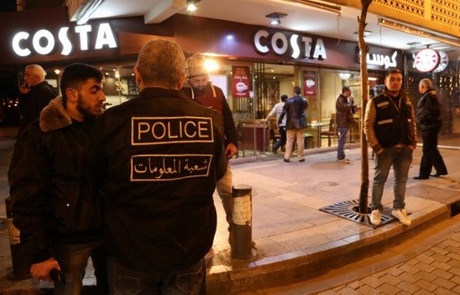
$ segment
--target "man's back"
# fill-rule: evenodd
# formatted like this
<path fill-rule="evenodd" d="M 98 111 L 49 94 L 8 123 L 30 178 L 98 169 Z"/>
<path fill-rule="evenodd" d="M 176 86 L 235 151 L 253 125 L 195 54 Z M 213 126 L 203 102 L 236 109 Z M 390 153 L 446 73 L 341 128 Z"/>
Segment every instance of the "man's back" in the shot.
<path fill-rule="evenodd" d="M 121 105 L 107 110 L 95 127 L 94 148 L 91 152 L 94 167 L 110 167 L 94 174 L 104 179 L 102 189 L 105 201 L 107 224 L 110 239 L 109 244 L 118 260 L 131 267 L 146 271 L 154 271 L 160 269 L 176 269 L 195 263 L 206 254 L 212 244 L 216 226 L 216 213 L 212 198 L 216 181 L 225 173 L 226 161 L 223 152 L 222 122 L 220 114 L 188 99 L 180 91 L 155 88 L 147 88 L 141 92 L 140 96 Z"/>

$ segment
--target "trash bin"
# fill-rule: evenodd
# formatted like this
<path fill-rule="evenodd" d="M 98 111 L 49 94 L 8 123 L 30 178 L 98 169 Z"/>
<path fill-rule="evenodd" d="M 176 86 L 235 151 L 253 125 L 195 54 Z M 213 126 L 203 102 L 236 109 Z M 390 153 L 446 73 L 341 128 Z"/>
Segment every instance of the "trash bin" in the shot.
<path fill-rule="evenodd" d="M 232 239 L 231 244 L 231 254 L 232 258 L 247 259 L 253 257 L 252 252 L 252 188 L 248 185 L 238 185 L 232 187 L 233 207 L 232 216 L 231 235 Z"/>
<path fill-rule="evenodd" d="M 20 241 L 20 233 L 18 229 L 14 226 L 13 221 L 12 199 L 9 197 L 5 199 L 7 221 L 11 254 L 12 262 L 12 269 L 8 270 L 7 277 L 14 280 L 22 280 L 27 279 L 31 277 L 30 272 L 30 268 L 31 264 L 26 258 L 23 246 Z"/>

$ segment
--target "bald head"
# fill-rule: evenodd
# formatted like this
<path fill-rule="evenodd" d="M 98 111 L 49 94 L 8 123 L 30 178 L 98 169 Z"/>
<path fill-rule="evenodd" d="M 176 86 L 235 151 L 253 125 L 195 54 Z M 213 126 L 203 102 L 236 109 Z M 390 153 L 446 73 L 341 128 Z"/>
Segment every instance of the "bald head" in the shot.
<path fill-rule="evenodd" d="M 30 64 L 32 65 L 27 65 L 25 68 L 24 78 L 24 82 L 29 86 L 33 86 L 45 81 L 46 72 L 40 65 L 36 64 Z"/>
<path fill-rule="evenodd" d="M 147 42 L 140 51 L 135 68 L 136 80 L 138 83 L 140 89 L 147 87 L 158 87 L 170 89 L 180 89 L 185 79 L 185 57 L 181 48 L 177 43 L 169 40 L 158 39 Z"/>

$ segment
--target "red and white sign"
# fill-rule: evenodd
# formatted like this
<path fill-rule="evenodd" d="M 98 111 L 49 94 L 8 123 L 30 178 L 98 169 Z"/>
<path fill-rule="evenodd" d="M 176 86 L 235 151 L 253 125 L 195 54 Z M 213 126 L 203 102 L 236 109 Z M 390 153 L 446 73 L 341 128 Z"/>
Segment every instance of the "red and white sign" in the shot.
<path fill-rule="evenodd" d="M 440 62 L 440 57 L 439 53 L 435 50 L 428 48 L 426 48 L 417 53 L 415 57 L 414 66 L 418 71 L 423 72 L 430 72 L 436 69 L 438 66 Z"/>
<path fill-rule="evenodd" d="M 249 67 L 245 67 L 235 66 L 232 68 L 233 76 L 232 88 L 233 96 L 234 98 L 243 97 L 249 97 L 250 84 L 249 73 Z"/>
<path fill-rule="evenodd" d="M 316 73 L 314 72 L 304 72 L 304 95 L 307 96 L 316 96 L 317 90 L 317 82 Z"/>

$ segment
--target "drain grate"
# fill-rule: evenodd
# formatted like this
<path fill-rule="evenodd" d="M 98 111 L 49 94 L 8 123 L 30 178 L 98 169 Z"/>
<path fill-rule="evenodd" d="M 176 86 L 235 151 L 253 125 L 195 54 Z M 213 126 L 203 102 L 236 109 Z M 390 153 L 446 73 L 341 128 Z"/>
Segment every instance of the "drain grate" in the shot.
<path fill-rule="evenodd" d="M 341 202 L 324 207 L 318 210 L 329 213 L 352 221 L 371 227 L 376 227 L 370 223 L 370 219 L 369 215 L 370 211 L 370 208 L 368 208 L 369 213 L 362 213 L 358 212 L 359 210 L 359 200 L 353 200 Z M 382 219 L 381 225 L 388 223 L 395 219 L 391 214 L 391 208 L 384 208 L 381 215 Z"/>

